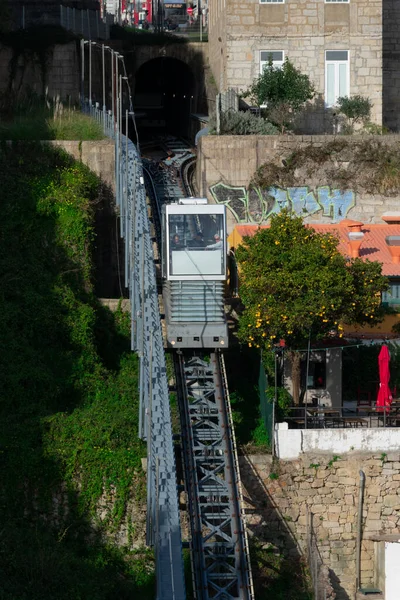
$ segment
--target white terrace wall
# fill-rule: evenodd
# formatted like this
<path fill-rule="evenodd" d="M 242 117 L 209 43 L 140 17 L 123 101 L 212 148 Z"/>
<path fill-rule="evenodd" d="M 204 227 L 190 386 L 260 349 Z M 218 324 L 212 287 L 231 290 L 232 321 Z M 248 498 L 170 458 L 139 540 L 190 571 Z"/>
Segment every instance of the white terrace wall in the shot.
<path fill-rule="evenodd" d="M 336 593 L 336 600 L 354 599 L 356 570 L 357 510 L 359 490 L 359 471 L 363 469 L 366 479 L 362 525 L 361 573 L 361 587 L 368 587 L 382 582 L 382 573 L 378 573 L 379 561 L 375 559 L 381 540 L 400 537 L 400 443 L 395 451 L 346 452 L 351 442 L 349 437 L 341 452 L 303 452 L 297 459 L 289 461 L 281 460 L 273 463 L 269 455 L 246 456 L 239 458 L 245 501 L 246 518 L 249 535 L 257 537 L 263 544 L 271 544 L 292 555 L 304 552 L 307 544 L 307 510 L 309 512 L 322 561 L 330 569 L 330 579 Z"/>
<path fill-rule="evenodd" d="M 288 429 L 288 423 L 278 423 L 275 435 L 276 452 L 280 459 L 296 459 L 304 452 L 328 452 L 335 454 L 352 451 L 389 452 L 400 450 L 400 428 L 383 427 L 363 428 L 303 429 Z"/>
<path fill-rule="evenodd" d="M 346 218 L 359 220 L 366 224 L 373 223 L 382 223 L 382 214 L 399 210 L 399 200 L 397 195 L 384 196 L 378 192 L 372 193 L 354 189 L 334 189 L 330 185 L 329 173 L 325 172 L 318 163 L 310 174 L 308 168 L 295 170 L 296 186 L 285 189 L 276 188 L 267 190 L 253 188 L 250 183 L 258 168 L 266 162 L 271 162 L 281 166 L 283 160 L 296 150 L 312 145 L 317 149 L 329 142 L 341 140 L 349 144 L 360 143 L 361 136 L 305 136 L 293 135 L 271 136 L 212 136 L 201 136 L 198 147 L 197 182 L 199 193 L 208 198 L 211 203 L 226 204 L 228 209 L 228 231 L 231 232 L 236 223 L 265 223 L 273 212 L 277 212 L 283 204 L 305 217 L 306 222 L 315 223 L 334 223 Z M 394 134 L 385 136 L 367 136 L 369 140 L 389 146 L 399 145 L 400 135 Z M 341 163 L 338 157 L 338 163 L 330 166 L 339 170 L 347 168 L 348 162 Z"/>

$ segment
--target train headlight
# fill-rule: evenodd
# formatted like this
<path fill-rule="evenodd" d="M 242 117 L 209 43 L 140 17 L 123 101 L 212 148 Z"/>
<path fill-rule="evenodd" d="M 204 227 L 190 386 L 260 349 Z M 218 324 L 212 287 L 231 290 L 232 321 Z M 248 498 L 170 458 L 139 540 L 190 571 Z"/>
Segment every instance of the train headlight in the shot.
<path fill-rule="evenodd" d="M 175 343 L 175 340 L 171 340 L 171 345 L 175 345 L 176 341 Z"/>

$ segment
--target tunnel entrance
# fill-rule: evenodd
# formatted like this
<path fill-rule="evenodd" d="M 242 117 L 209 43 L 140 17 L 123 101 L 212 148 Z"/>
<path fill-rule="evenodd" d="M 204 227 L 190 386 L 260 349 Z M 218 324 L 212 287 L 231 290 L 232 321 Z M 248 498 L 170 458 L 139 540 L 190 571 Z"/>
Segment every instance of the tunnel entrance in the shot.
<path fill-rule="evenodd" d="M 137 70 L 134 100 L 134 108 L 137 115 L 137 124 L 142 137 L 150 139 L 159 134 L 169 134 L 187 138 L 189 134 L 190 113 L 195 109 L 195 80 L 192 71 L 188 65 L 178 59 L 167 57 L 159 57 L 145 63 Z"/>

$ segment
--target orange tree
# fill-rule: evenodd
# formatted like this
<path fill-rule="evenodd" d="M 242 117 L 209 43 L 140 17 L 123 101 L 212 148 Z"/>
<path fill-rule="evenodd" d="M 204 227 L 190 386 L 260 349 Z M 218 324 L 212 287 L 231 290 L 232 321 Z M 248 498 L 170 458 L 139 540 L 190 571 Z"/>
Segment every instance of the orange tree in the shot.
<path fill-rule="evenodd" d="M 270 228 L 261 229 L 252 237 L 246 237 L 236 251 L 240 272 L 240 294 L 244 307 L 239 323 L 239 339 L 250 346 L 270 350 L 279 340 L 284 339 L 292 362 L 293 395 L 295 404 L 299 402 L 300 384 L 300 349 L 306 347 L 310 335 L 312 340 L 323 339 L 334 333 L 342 337 L 344 324 L 372 325 L 382 320 L 381 292 L 387 289 L 387 279 L 381 275 L 381 263 L 347 258 L 338 251 L 339 239 L 333 235 L 318 233 L 304 224 L 302 218 L 284 211 L 280 214 L 272 216 Z"/>

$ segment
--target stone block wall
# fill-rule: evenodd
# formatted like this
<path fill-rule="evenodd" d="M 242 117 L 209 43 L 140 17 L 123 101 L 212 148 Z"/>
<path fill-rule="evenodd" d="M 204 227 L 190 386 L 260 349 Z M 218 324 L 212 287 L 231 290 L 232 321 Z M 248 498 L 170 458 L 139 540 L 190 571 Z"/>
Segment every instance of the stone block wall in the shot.
<path fill-rule="evenodd" d="M 240 457 L 240 466 L 245 502 L 246 521 L 250 539 L 254 535 L 261 543 L 275 545 L 282 551 L 294 555 L 305 552 L 309 535 L 312 527 L 323 564 L 329 568 L 331 581 L 336 593 L 336 600 L 350 600 L 355 594 L 357 522 L 360 470 L 364 471 L 366 479 L 363 509 L 361 561 L 361 587 L 377 585 L 379 577 L 375 560 L 376 544 L 387 535 L 400 534 L 400 452 L 374 454 L 349 452 L 340 456 L 322 453 L 302 454 L 300 459 L 273 464 L 270 455 L 246 456 Z"/>
<path fill-rule="evenodd" d="M 51 98 L 58 96 L 63 100 L 70 98 L 72 102 L 78 102 L 80 91 L 80 66 L 76 43 L 72 42 L 64 45 L 56 45 L 50 54 L 45 72 L 44 74 L 37 59 L 33 56 L 27 61 L 21 56 L 18 60 L 13 77 L 12 89 L 17 90 L 29 89 L 40 95 L 46 94 Z M 5 91 L 9 88 L 10 76 L 10 66 L 13 55 L 12 50 L 8 47 L 0 46 L 0 92 Z"/>
<path fill-rule="evenodd" d="M 311 145 L 317 148 L 327 143 L 338 139 L 346 141 L 350 144 L 360 142 L 360 136 L 300 136 L 202 136 L 199 142 L 197 168 L 197 183 L 200 195 L 207 196 L 211 203 L 219 202 L 228 205 L 228 232 L 231 232 L 236 223 L 266 223 L 271 206 L 261 197 L 266 191 L 250 192 L 249 184 L 257 169 L 266 162 L 273 162 L 279 165 L 294 151 Z M 308 200 L 315 199 L 318 203 L 322 193 L 328 201 L 332 211 L 318 210 L 308 216 L 304 207 L 300 212 L 308 223 L 333 223 L 345 218 L 359 220 L 366 224 L 371 223 L 383 223 L 381 216 L 385 213 L 399 211 L 397 195 L 385 196 L 379 193 L 368 193 L 361 191 L 331 189 L 329 178 L 317 165 L 312 175 L 305 171 L 299 174 L 297 186 L 301 186 L 275 192 L 278 199 L 293 201 L 306 208 Z M 400 140 L 400 135 L 370 136 L 371 140 L 390 146 L 396 146 Z"/>
<path fill-rule="evenodd" d="M 229 17 L 226 13 L 226 1 L 219 0 L 210 2 L 209 17 L 209 39 L 208 43 L 209 57 L 212 72 L 217 86 L 219 90 L 224 90 L 231 86 L 226 79 L 227 49 L 227 20 Z"/>

